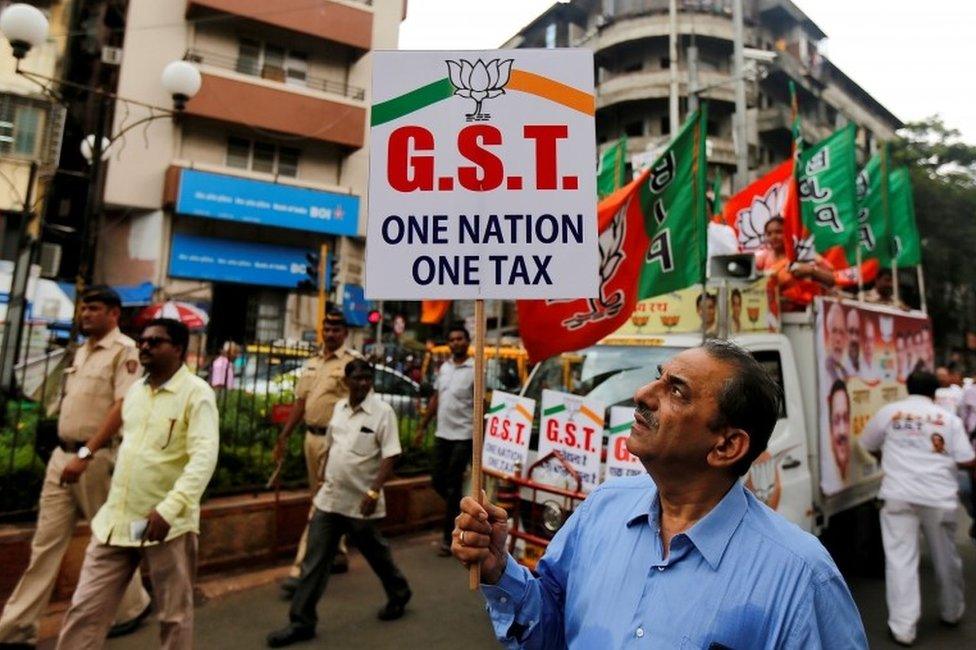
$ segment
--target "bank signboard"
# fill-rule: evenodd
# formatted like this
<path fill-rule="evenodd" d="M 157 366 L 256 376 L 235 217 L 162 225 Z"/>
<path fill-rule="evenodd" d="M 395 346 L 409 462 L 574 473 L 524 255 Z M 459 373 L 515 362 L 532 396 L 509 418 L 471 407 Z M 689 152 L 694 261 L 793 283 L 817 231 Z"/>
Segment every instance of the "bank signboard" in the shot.
<path fill-rule="evenodd" d="M 184 168 L 181 172 L 175 209 L 178 214 L 267 226 L 340 235 L 357 235 L 358 229 L 359 197 L 335 193 Z"/>
<path fill-rule="evenodd" d="M 169 272 L 171 277 L 281 287 L 294 289 L 302 279 L 306 279 L 306 255 L 310 250 L 299 248 L 220 239 L 176 233 L 172 239 Z"/>

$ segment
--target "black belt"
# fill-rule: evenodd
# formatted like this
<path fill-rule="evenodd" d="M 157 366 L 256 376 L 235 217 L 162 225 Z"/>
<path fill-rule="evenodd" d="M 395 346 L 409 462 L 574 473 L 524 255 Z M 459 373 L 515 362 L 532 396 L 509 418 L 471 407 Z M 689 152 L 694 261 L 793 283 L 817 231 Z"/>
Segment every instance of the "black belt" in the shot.
<path fill-rule="evenodd" d="M 66 441 L 66 440 L 58 438 L 58 447 L 67 453 L 76 453 L 81 447 L 86 445 L 86 442 Z"/>
<path fill-rule="evenodd" d="M 325 436 L 328 432 L 328 427 L 319 427 L 308 425 L 306 425 L 307 432 L 313 435 L 318 436 Z"/>

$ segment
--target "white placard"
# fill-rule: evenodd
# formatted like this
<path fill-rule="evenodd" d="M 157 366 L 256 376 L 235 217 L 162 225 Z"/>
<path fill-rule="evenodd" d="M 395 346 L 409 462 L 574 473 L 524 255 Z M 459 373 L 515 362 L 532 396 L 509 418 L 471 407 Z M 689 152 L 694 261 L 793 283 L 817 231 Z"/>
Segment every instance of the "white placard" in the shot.
<path fill-rule="evenodd" d="M 631 426 L 634 422 L 634 408 L 615 406 L 609 409 L 609 420 L 606 467 L 606 479 L 630 476 L 641 476 L 647 472 L 636 456 L 632 455 L 626 447 L 626 441 L 629 437 Z"/>
<path fill-rule="evenodd" d="M 485 428 L 482 461 L 483 467 L 507 474 L 522 474 L 526 466 L 535 404 L 535 400 L 496 390 L 492 394 L 491 404 L 485 418 Z"/>
<path fill-rule="evenodd" d="M 600 483 L 600 467 L 603 436 L 605 405 L 600 401 L 576 395 L 543 389 L 538 451 L 540 459 L 552 451 L 559 451 L 581 478 L 581 490 L 588 493 Z M 556 461 L 552 460 L 546 466 L 547 477 L 532 476 L 536 480 L 544 483 L 559 484 L 575 490 L 575 484 L 566 470 Z"/>
<path fill-rule="evenodd" d="M 374 51 L 365 291 L 369 299 L 595 298 L 599 286 L 595 174 L 596 159 L 592 51 L 583 49 L 480 51 Z"/>

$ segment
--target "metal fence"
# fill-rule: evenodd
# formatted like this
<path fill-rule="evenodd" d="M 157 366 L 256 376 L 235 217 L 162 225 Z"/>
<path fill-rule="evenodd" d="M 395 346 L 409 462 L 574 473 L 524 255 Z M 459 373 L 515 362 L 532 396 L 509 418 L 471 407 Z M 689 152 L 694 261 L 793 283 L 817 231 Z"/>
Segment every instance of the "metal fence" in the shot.
<path fill-rule="evenodd" d="M 273 452 L 277 438 L 294 402 L 294 392 L 302 365 L 316 350 L 311 344 L 267 342 L 243 345 L 234 365 L 234 379 L 231 387 L 215 389 L 220 418 L 220 458 L 207 492 L 211 495 L 256 492 L 268 489 L 268 482 L 275 469 Z M 27 340 L 35 342 L 32 350 L 28 345 L 27 362 L 18 365 L 18 385 L 23 386 L 24 398 L 8 400 L 0 438 L 0 520 L 25 519 L 33 517 L 44 474 L 44 465 L 34 449 L 37 426 L 42 417 L 43 405 L 55 406 L 60 389 L 61 370 L 65 360 L 64 349 L 29 332 Z M 396 472 L 403 477 L 429 471 L 432 429 L 419 445 L 414 440 L 426 400 L 420 383 L 411 378 L 405 366 L 377 364 L 375 389 L 378 396 L 392 405 L 397 414 L 402 451 Z M 293 488 L 308 484 L 302 448 L 304 432 L 300 427 L 291 437 L 280 475 L 281 486 Z M 191 346 L 187 362 L 198 375 L 209 380 L 214 357 L 208 356 L 201 347 Z"/>

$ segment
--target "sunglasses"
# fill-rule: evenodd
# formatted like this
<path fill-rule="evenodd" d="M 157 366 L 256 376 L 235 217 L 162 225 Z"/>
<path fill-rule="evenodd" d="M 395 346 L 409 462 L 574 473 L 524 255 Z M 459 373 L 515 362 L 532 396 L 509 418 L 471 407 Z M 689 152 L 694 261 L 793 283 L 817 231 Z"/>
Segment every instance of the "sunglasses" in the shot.
<path fill-rule="evenodd" d="M 163 343 L 171 343 L 172 339 L 165 337 L 143 337 L 138 339 L 137 343 L 140 348 L 146 346 L 153 348 L 157 347 Z"/>

